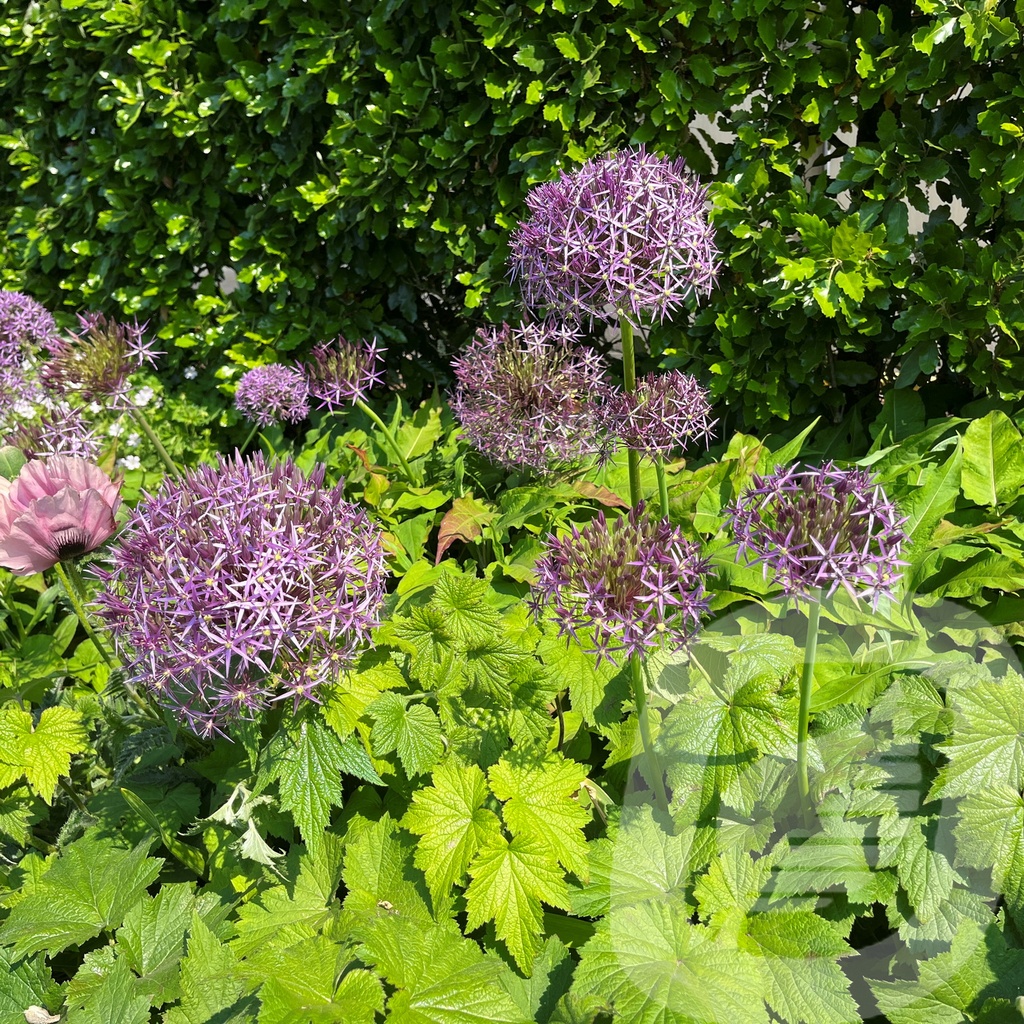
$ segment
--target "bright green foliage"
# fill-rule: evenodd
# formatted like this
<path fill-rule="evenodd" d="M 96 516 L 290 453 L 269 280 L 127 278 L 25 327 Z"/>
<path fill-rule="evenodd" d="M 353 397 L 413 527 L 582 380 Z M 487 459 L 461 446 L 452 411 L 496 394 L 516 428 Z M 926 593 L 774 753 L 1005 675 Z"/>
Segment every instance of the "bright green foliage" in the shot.
<path fill-rule="evenodd" d="M 26 958 L 19 958 L 13 955 L 10 950 L 4 949 L 0 951 L 0 1020 L 5 1024 L 22 1024 L 25 1020 L 24 1011 L 27 1007 L 35 1005 L 51 1011 L 58 1009 L 63 1001 L 63 992 L 55 983 L 42 955 Z"/>
<path fill-rule="evenodd" d="M 440 723 L 435 712 L 424 704 L 408 705 L 391 692 L 384 694 L 368 708 L 368 712 L 375 718 L 371 741 L 375 754 L 381 756 L 396 750 L 403 767 L 411 778 L 428 770 L 437 762 L 442 750 Z"/>
<path fill-rule="evenodd" d="M 70 1020 L 84 1024 L 108 1024 L 112 1021 L 117 1021 L 121 1024 L 148 1024 L 150 999 L 135 986 L 134 977 L 126 961 L 120 957 L 115 957 L 107 969 L 102 970 L 101 976 L 83 995 L 85 999 L 68 998 L 72 1011 Z"/>
<path fill-rule="evenodd" d="M 47 803 L 51 803 L 59 778 L 69 774 L 71 756 L 88 751 L 88 744 L 81 716 L 69 707 L 52 707 L 44 710 L 34 726 L 31 714 L 13 705 L 5 705 L 0 711 L 0 787 L 7 787 L 23 776 L 30 785 Z"/>
<path fill-rule="evenodd" d="M 69 846 L 28 895 L 16 905 L 0 931 L 0 943 L 12 944 L 18 957 L 42 950 L 57 952 L 120 925 L 128 911 L 143 898 L 144 891 L 158 875 L 163 861 L 147 857 L 149 843 L 142 843 L 132 849 L 124 849 L 108 839 L 86 836 Z"/>
<path fill-rule="evenodd" d="M 462 883 L 470 862 L 480 847 L 499 834 L 500 824 L 494 812 L 484 806 L 488 793 L 484 772 L 474 765 L 462 766 L 450 758 L 436 769 L 432 777 L 432 785 L 418 790 L 413 796 L 410 808 L 402 820 L 402 825 L 420 837 L 416 847 L 415 862 L 424 872 L 435 899 L 447 897 L 452 885 Z"/>

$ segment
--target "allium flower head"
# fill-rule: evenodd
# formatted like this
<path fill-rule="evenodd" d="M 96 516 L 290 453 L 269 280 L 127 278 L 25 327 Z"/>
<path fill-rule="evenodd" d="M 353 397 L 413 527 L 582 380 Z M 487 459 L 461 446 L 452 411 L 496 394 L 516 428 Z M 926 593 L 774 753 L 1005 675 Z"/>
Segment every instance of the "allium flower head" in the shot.
<path fill-rule="evenodd" d="M 97 548 L 112 536 L 116 528 L 114 514 L 120 504 L 119 487 L 98 467 L 83 459 L 55 456 L 48 459 L 27 461 L 14 481 L 0 480 L 0 563 L 18 575 L 27 575 L 51 569 L 57 562 L 77 557 Z"/>
<path fill-rule="evenodd" d="M 787 594 L 811 597 L 823 587 L 831 595 L 842 585 L 853 597 L 868 596 L 875 605 L 881 596 L 890 595 L 902 576 L 899 568 L 907 563 L 898 558 L 906 536 L 902 526 L 905 520 L 865 468 L 840 469 L 829 462 L 819 468 L 779 467 L 767 477 L 754 476 L 751 486 L 729 510 L 741 553 L 751 553 L 763 565 L 766 578 L 770 569 Z"/>
<path fill-rule="evenodd" d="M 82 408 L 44 396 L 33 410 L 34 418 L 17 423 L 5 439 L 4 444 L 18 448 L 29 458 L 41 458 L 53 455 L 63 455 L 95 461 L 103 445 L 87 420 Z"/>
<path fill-rule="evenodd" d="M 709 295 L 717 269 L 717 252 L 706 212 L 707 192 L 686 170 L 683 160 L 670 160 L 648 153 L 641 147 L 588 161 L 572 174 L 562 173 L 558 180 L 537 186 L 525 199 L 530 214 L 510 239 L 512 278 L 520 280 L 525 302 L 531 307 L 544 307 L 575 318 L 613 319 L 621 313 L 634 324 L 646 317 L 660 321 L 692 295 Z"/>
<path fill-rule="evenodd" d="M 0 291 L 0 368 L 19 368 L 26 357 L 33 355 L 36 349 L 48 346 L 57 336 L 57 327 L 53 315 L 37 301 L 19 292 L 9 291 Z"/>
<path fill-rule="evenodd" d="M 619 391 L 610 401 L 606 415 L 610 432 L 627 447 L 653 458 L 667 455 L 685 448 L 695 440 L 709 441 L 714 423 L 708 393 L 695 378 L 678 370 L 660 374 L 651 374 L 640 378 L 634 392 Z"/>
<path fill-rule="evenodd" d="M 312 362 L 306 365 L 309 394 L 319 402 L 318 408 L 336 410 L 365 399 L 373 388 L 383 383 L 383 364 L 380 356 L 386 350 L 379 347 L 376 339 L 369 342 L 353 343 L 340 336 L 331 343 L 321 343 L 312 350 Z"/>
<path fill-rule="evenodd" d="M 319 685 L 334 681 L 377 623 L 385 587 L 385 558 L 379 531 L 359 508 L 345 501 L 341 487 L 325 486 L 323 465 L 307 477 L 289 460 L 270 467 L 261 454 L 188 470 L 181 480 L 166 478 L 156 494 L 139 503 L 112 551 L 112 567 L 100 573 L 109 586 L 98 600 L 120 648 L 131 660 L 131 671 L 194 730 L 207 735 L 235 717 L 247 717 L 275 698 L 314 699 Z"/>
<path fill-rule="evenodd" d="M 710 600 L 704 585 L 709 564 L 701 559 L 698 545 L 687 540 L 680 529 L 668 521 L 647 518 L 642 504 L 609 525 L 602 512 L 581 531 L 574 527 L 568 537 L 548 539 L 546 552 L 535 565 L 540 578 L 534 587 L 533 606 L 538 615 L 546 606 L 551 609 L 561 634 L 578 639 L 580 630 L 590 629 L 594 645 L 592 652 L 612 661 L 619 652 L 626 657 L 665 646 L 676 650 L 686 645 L 696 633 Z"/>
<path fill-rule="evenodd" d="M 562 326 L 550 323 L 483 329 L 453 364 L 457 385 L 450 404 L 469 441 L 491 460 L 509 468 L 528 468 L 542 473 L 594 454 L 602 457 L 608 454 L 609 442 L 601 417 L 602 403 L 611 390 L 604 377 L 602 360 L 593 350 L 575 345 L 578 336 Z"/>
<path fill-rule="evenodd" d="M 87 403 L 103 397 L 121 400 L 127 393 L 129 376 L 147 362 L 155 366 L 157 352 L 152 351 L 153 340 L 144 339 L 145 325 L 119 323 L 98 313 L 79 316 L 80 332 L 68 338 L 55 338 L 48 347 L 52 358 L 41 367 L 40 376 L 47 387 L 60 394 L 76 393 Z"/>
<path fill-rule="evenodd" d="M 282 420 L 294 423 L 304 420 L 309 414 L 309 389 L 305 375 L 296 369 L 279 364 L 272 364 L 254 368 L 242 376 L 236 389 L 234 401 L 236 409 L 244 416 L 260 426 L 267 426 Z"/>

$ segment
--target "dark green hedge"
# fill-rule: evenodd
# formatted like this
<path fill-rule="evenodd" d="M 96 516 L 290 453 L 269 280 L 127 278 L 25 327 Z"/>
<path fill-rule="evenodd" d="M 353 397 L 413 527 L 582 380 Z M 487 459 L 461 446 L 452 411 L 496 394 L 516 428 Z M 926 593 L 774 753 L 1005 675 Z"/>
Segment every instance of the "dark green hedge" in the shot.
<path fill-rule="evenodd" d="M 505 243 L 529 186 L 586 157 L 641 140 L 715 179 L 715 219 L 726 266 L 714 299 L 690 322 L 654 333 L 654 348 L 708 380 L 741 424 L 840 408 L 896 385 L 900 407 L 917 416 L 920 393 L 936 412 L 964 400 L 957 384 L 1015 396 L 1024 392 L 1024 185 L 1024 0 L 920 0 L 888 6 L 844 0 L 551 0 L 517 4 L 371 0 L 37 0 L 9 1 L 0 16 L 0 140 L 10 160 L 0 167 L 1 279 L 66 312 L 87 305 L 150 319 L 187 359 L 216 367 L 264 360 L 340 331 L 386 335 L 396 372 L 437 369 L 480 322 L 513 314 L 514 293 L 504 282 Z M 239 290 L 222 296 L 216 281 L 229 264 L 239 272 Z M 700 128 L 710 120 L 726 135 L 717 141 Z"/>

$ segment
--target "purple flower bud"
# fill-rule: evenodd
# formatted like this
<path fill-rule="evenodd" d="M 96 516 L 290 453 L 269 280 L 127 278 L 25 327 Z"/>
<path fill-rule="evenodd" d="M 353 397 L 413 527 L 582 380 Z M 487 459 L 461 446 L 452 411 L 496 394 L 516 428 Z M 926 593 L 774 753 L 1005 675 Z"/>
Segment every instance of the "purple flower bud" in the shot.
<path fill-rule="evenodd" d="M 39 347 L 47 347 L 58 335 L 56 323 L 51 313 L 39 303 L 23 293 L 11 291 L 0 291 L 0 369 L 18 369 L 26 357 L 32 356 Z"/>
<path fill-rule="evenodd" d="M 681 160 L 669 160 L 649 153 L 642 147 L 588 161 L 573 173 L 534 188 L 525 200 L 530 214 L 511 237 L 511 275 L 520 281 L 526 305 L 545 308 L 575 318 L 614 319 L 621 314 L 636 324 L 644 317 L 660 320 L 692 296 L 709 295 L 718 267 L 713 233 L 707 218 L 707 193 Z"/>
<path fill-rule="evenodd" d="M 386 350 L 379 347 L 376 339 L 369 342 L 352 343 L 340 336 L 331 343 L 322 343 L 314 347 L 312 354 L 313 361 L 306 366 L 309 394 L 319 402 L 318 408 L 336 410 L 365 399 L 373 388 L 383 383 L 383 366 L 380 356 Z"/>
<path fill-rule="evenodd" d="M 494 462 L 509 468 L 527 468 L 543 473 L 571 464 L 593 454 L 604 459 L 610 452 L 610 441 L 601 416 L 604 399 L 610 394 L 602 359 L 593 350 L 576 346 L 578 335 L 561 325 L 545 323 L 482 329 L 452 366 L 458 382 L 450 404 L 469 441 Z"/>
<path fill-rule="evenodd" d="M 576 638 L 581 630 L 590 630 L 594 646 L 590 651 L 613 662 L 618 651 L 626 657 L 663 647 L 681 649 L 695 636 L 710 600 L 704 585 L 710 564 L 700 558 L 699 545 L 686 539 L 681 529 L 667 521 L 645 517 L 643 503 L 609 525 L 602 512 L 581 531 L 574 526 L 569 536 L 548 539 L 546 552 L 536 563 L 538 578 L 531 603 L 537 614 L 550 607 L 561 634 Z"/>
<path fill-rule="evenodd" d="M 707 391 L 691 376 L 675 370 L 663 374 L 650 374 L 640 379 L 634 392 L 619 391 L 609 403 L 606 415 L 610 432 L 627 447 L 652 458 L 669 455 L 673 452 L 684 449 L 695 440 L 709 441 L 715 420 L 710 417 L 711 409 Z"/>
<path fill-rule="evenodd" d="M 752 553 L 754 563 L 762 562 L 766 579 L 769 569 L 787 594 L 811 597 L 821 588 L 831 595 L 842 585 L 852 597 L 867 596 L 874 606 L 883 595 L 890 596 L 902 576 L 899 567 L 909 564 L 899 558 L 906 536 L 902 527 L 905 520 L 865 468 L 839 469 L 830 462 L 818 468 L 779 467 L 767 477 L 754 476 L 752 484 L 726 513 L 732 516 L 740 553 Z"/>
<path fill-rule="evenodd" d="M 79 316 L 80 332 L 67 338 L 55 338 L 48 346 L 52 358 L 41 367 L 40 376 L 46 387 L 60 394 L 77 394 L 87 403 L 105 397 L 121 403 L 127 394 L 129 376 L 147 362 L 154 366 L 159 353 L 152 351 L 153 340 L 144 340 L 145 324 L 122 324 L 98 312 Z"/>
<path fill-rule="evenodd" d="M 234 400 L 236 409 L 244 416 L 260 426 L 266 426 L 282 420 L 294 423 L 304 420 L 309 414 L 309 389 L 305 375 L 299 370 L 279 364 L 272 364 L 254 368 L 242 376 L 237 386 Z"/>
<path fill-rule="evenodd" d="M 195 731 L 209 735 L 234 718 L 250 716 L 274 699 L 315 700 L 317 687 L 335 681 L 378 623 L 386 580 L 385 557 L 379 530 L 359 508 L 344 500 L 342 488 L 325 486 L 322 464 L 307 478 L 290 460 L 271 466 L 259 453 L 189 470 L 181 480 L 166 478 L 156 494 L 145 499 L 131 515 L 111 552 L 112 567 L 98 573 L 108 586 L 98 601 L 120 649 L 130 660 L 130 671 Z"/>

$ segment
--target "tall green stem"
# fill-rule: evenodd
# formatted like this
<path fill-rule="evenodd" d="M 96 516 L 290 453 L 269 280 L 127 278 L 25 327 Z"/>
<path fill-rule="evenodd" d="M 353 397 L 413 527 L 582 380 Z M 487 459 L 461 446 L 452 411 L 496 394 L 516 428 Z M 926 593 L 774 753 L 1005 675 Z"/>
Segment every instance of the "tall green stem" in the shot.
<path fill-rule="evenodd" d="M 87 635 L 110 670 L 115 670 L 116 666 L 111 656 L 93 629 L 85 605 L 84 583 L 78 570 L 71 562 L 65 563 L 58 562 L 54 565 L 54 569 L 63 586 L 78 619 Z"/>
<path fill-rule="evenodd" d="M 807 758 L 809 729 L 810 708 L 820 620 L 820 601 L 811 601 L 809 609 L 803 671 L 800 686 L 800 698 L 798 728 L 797 763 L 798 786 L 803 816 L 807 828 L 811 826 L 813 817 L 810 796 Z"/>
<path fill-rule="evenodd" d="M 416 485 L 417 481 L 415 474 L 401 450 L 392 432 L 378 415 L 366 402 L 360 399 L 354 403 L 377 427 L 381 432 L 397 457 L 408 482 Z"/>
<path fill-rule="evenodd" d="M 669 517 L 669 502 L 666 476 L 663 458 L 659 456 L 654 459 L 659 491 L 659 499 L 662 517 L 666 519 Z"/>
<path fill-rule="evenodd" d="M 244 455 L 259 429 L 259 423 L 254 423 L 244 442 L 239 450 L 240 454 Z"/>
<path fill-rule="evenodd" d="M 182 474 L 180 468 L 176 465 L 150 425 L 140 408 L 129 402 L 128 407 L 133 416 L 156 450 L 161 460 L 168 471 L 173 477 L 181 478 Z"/>
<path fill-rule="evenodd" d="M 634 654 L 630 660 L 631 680 L 642 745 L 648 769 L 652 777 L 656 801 L 661 810 L 668 813 L 669 806 L 667 793 L 661 768 L 651 737 L 647 710 L 647 697 L 640 657 Z"/>
<path fill-rule="evenodd" d="M 624 389 L 628 393 L 634 392 L 636 388 L 635 353 L 633 326 L 626 318 L 620 315 L 619 320 L 622 348 Z M 631 448 L 627 453 L 630 491 L 630 504 L 635 508 L 640 501 L 642 496 L 640 479 L 639 454 Z"/>

